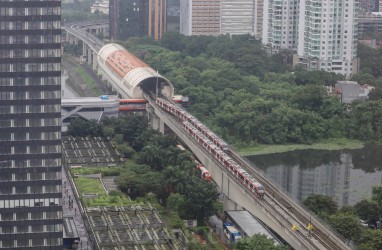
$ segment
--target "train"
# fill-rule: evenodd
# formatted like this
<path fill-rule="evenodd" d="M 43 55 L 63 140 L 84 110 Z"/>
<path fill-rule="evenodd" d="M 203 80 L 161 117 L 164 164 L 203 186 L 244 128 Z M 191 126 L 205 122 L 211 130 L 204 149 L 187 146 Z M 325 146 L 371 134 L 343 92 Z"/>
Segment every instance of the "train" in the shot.
<path fill-rule="evenodd" d="M 173 115 L 183 121 L 187 121 L 202 132 L 206 137 L 225 152 L 228 152 L 229 150 L 228 144 L 218 136 L 215 134 L 207 127 L 203 124 L 197 119 L 185 110 L 180 106 L 172 103 L 162 98 L 158 97 L 157 99 L 156 97 L 156 104 L 160 107 Z"/>
<path fill-rule="evenodd" d="M 229 149 L 227 143 L 216 135 L 194 117 L 181 107 L 162 98 L 158 97 L 154 100 L 158 106 L 170 113 L 182 121 L 182 125 L 183 129 L 199 143 L 209 154 L 223 166 L 237 179 L 254 194 L 261 198 L 263 198 L 265 194 L 265 190 L 262 184 L 259 183 L 228 155 Z"/>
<path fill-rule="evenodd" d="M 197 160 L 196 160 L 194 156 L 191 156 L 191 158 L 194 162 L 196 164 L 195 167 L 199 170 L 201 175 L 200 176 L 202 179 L 208 182 L 210 182 L 212 179 L 212 177 L 209 172 L 205 167 L 203 164 L 202 164 Z M 185 151 L 186 150 L 182 145 L 178 144 L 177 146 L 181 151 Z"/>
<path fill-rule="evenodd" d="M 120 105 L 119 110 L 122 111 L 131 111 L 146 110 L 146 103 L 148 103 L 148 101 L 144 99 L 120 99 L 119 101 Z"/>
<path fill-rule="evenodd" d="M 182 126 L 185 131 L 196 141 L 216 160 L 223 166 L 241 183 L 250 190 L 250 192 L 256 195 L 261 198 L 263 198 L 265 194 L 265 190 L 262 184 L 259 183 L 228 155 L 219 147 L 207 138 L 201 131 L 196 128 L 190 123 L 187 121 L 183 121 Z"/>

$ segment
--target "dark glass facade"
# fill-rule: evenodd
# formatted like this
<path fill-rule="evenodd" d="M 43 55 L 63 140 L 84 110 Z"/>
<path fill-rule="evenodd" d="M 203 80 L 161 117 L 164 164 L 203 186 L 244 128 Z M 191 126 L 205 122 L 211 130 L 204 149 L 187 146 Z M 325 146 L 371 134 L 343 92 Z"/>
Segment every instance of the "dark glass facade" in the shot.
<path fill-rule="evenodd" d="M 179 0 L 171 1 L 171 5 L 168 10 L 167 0 L 109 0 L 109 22 L 110 26 L 109 33 L 111 40 L 126 40 L 132 37 L 147 36 L 151 37 L 157 40 L 161 39 L 167 28 L 172 31 L 179 31 Z M 167 26 L 167 20 L 170 20 L 170 24 Z"/>
<path fill-rule="evenodd" d="M 126 40 L 129 38 L 139 36 L 148 36 L 148 26 L 149 0 L 110 0 L 109 2 L 110 16 L 109 14 L 110 24 L 110 38 L 113 40 Z"/>
<path fill-rule="evenodd" d="M 180 0 L 168 0 L 166 1 L 167 5 L 167 9 L 166 14 L 167 18 L 166 27 L 166 31 L 180 32 Z"/>
<path fill-rule="evenodd" d="M 61 16 L 60 9 L 61 2 L 54 0 L 0 0 L 0 248 L 7 249 L 62 249 L 62 211 L 61 144 L 61 104 L 60 36 L 61 32 L 60 21 Z"/>

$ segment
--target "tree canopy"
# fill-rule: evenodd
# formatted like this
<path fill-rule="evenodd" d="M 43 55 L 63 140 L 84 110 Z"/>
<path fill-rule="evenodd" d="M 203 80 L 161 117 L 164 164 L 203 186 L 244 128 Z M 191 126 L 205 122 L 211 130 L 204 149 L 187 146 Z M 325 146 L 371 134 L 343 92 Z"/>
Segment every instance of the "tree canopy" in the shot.
<path fill-rule="evenodd" d="M 282 51 L 278 54 L 269 57 L 259 41 L 250 35 L 230 36 L 194 36 L 188 37 L 169 32 L 158 42 L 144 38 L 136 38 L 128 40 L 123 44 L 131 51 L 170 80 L 178 93 L 189 97 L 187 109 L 228 142 L 237 146 L 253 145 L 254 143 L 273 144 L 301 143 L 310 144 L 327 138 L 344 137 L 369 141 L 382 139 L 380 129 L 378 88 L 371 95 L 374 101 L 354 102 L 348 108 L 341 104 L 340 99 L 328 95 L 325 86 L 334 86 L 337 80 L 343 80 L 344 76 L 324 71 L 306 71 L 298 67 L 293 70 L 290 66 L 292 51 Z M 367 83 L 373 81 L 378 82 L 377 76 L 370 70 L 364 69 L 359 76 L 354 75 L 355 79 L 368 77 Z M 367 112 L 359 114 L 366 107 L 370 107 Z"/>
<path fill-rule="evenodd" d="M 257 234 L 251 237 L 246 237 L 239 239 L 236 243 L 234 247 L 234 250 L 284 250 L 288 249 L 287 247 L 279 245 L 275 245 L 274 240 L 270 239 L 265 235 L 261 234 Z"/>
<path fill-rule="evenodd" d="M 318 194 L 314 194 L 309 196 L 303 201 L 303 204 L 309 208 L 312 211 L 317 214 L 320 214 L 331 215 L 337 212 L 338 207 L 336 203 L 333 199 L 332 197 L 324 195 Z"/>

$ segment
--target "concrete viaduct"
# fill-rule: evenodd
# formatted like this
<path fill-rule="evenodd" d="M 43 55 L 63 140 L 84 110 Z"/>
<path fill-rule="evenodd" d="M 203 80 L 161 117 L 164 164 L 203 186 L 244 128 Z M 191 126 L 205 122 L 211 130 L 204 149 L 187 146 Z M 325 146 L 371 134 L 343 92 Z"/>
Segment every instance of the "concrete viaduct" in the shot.
<path fill-rule="evenodd" d="M 264 185 L 267 194 L 264 199 L 260 199 L 251 193 L 221 165 L 215 160 L 192 138 L 182 129 L 181 124 L 177 119 L 156 105 L 154 100 L 145 95 L 150 105 L 147 105 L 148 116 L 152 126 L 163 132 L 166 124 L 192 151 L 209 171 L 220 190 L 224 195 L 224 210 L 245 209 L 257 217 L 278 234 L 295 249 L 353 249 L 354 247 L 351 243 L 347 242 L 326 224 L 305 208 L 297 201 L 294 200 L 268 179 L 259 171 L 255 171 L 253 167 L 244 159 L 234 152 L 232 154 L 236 161 L 249 173 L 257 180 Z M 86 23 L 74 24 L 65 27 L 66 35 L 66 41 L 74 43 L 79 40 L 83 40 L 83 53 L 87 63 L 93 65 L 93 69 L 98 71 L 97 54 L 105 44 L 87 31 L 100 32 L 108 26 L 104 23 Z M 314 228 L 310 233 L 307 228 L 308 223 L 313 224 Z M 105 79 L 110 79 L 106 76 L 101 76 Z M 119 86 L 114 86 L 114 89 L 119 89 Z M 109 83 L 112 85 L 117 83 Z"/>

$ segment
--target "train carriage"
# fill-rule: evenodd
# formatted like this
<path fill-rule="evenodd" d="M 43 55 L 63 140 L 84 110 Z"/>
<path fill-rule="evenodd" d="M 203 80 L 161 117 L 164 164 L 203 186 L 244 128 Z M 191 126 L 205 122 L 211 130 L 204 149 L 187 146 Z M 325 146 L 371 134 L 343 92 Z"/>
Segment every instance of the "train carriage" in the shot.
<path fill-rule="evenodd" d="M 259 183 L 238 164 L 224 152 L 218 147 L 213 143 L 202 133 L 190 123 L 188 121 L 184 121 L 182 125 L 183 129 L 199 143 L 202 147 L 206 149 L 209 154 L 213 156 L 213 158 L 222 164 L 236 179 L 250 190 L 250 192 L 255 194 L 262 198 L 264 197 L 265 193 L 263 186 Z"/>

